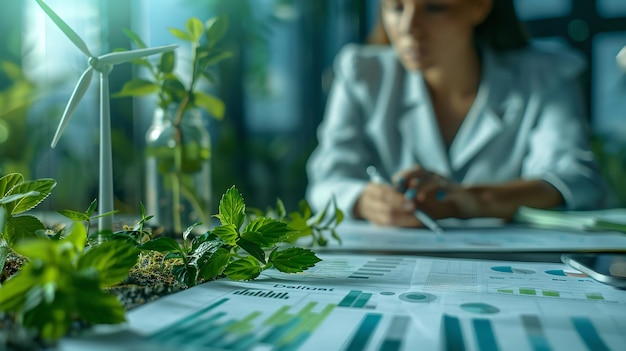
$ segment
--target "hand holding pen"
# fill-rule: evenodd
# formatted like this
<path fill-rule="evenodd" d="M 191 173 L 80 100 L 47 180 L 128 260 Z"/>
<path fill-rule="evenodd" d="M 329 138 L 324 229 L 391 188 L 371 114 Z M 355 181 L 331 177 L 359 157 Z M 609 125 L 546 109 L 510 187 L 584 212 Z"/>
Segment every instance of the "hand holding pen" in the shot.
<path fill-rule="evenodd" d="M 412 208 L 412 202 L 416 195 L 415 188 L 407 188 L 405 182 L 400 182 L 395 185 L 395 190 L 403 194 L 404 200 L 404 207 L 407 207 L 407 200 L 410 207 L 411 205 L 412 214 L 415 218 L 418 221 L 429 229 L 438 234 L 443 233 L 443 229 L 427 214 L 418 208 Z M 370 166 L 366 169 L 372 183 L 377 184 L 389 184 L 378 172 L 374 166 Z"/>

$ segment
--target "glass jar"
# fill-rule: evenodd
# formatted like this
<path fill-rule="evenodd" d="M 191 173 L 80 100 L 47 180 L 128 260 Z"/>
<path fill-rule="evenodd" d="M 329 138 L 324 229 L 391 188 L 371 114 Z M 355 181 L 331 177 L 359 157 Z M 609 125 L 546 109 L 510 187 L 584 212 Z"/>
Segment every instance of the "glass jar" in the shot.
<path fill-rule="evenodd" d="M 168 111 L 159 108 L 155 111 L 152 123 L 146 135 L 146 214 L 155 216 L 148 223 L 162 227 L 168 234 L 181 234 L 188 226 L 201 222 L 208 225 L 211 212 L 212 193 L 211 188 L 211 146 L 209 133 L 203 123 L 201 111 L 197 109 L 190 109 L 185 111 L 178 127 L 173 123 L 174 110 Z"/>

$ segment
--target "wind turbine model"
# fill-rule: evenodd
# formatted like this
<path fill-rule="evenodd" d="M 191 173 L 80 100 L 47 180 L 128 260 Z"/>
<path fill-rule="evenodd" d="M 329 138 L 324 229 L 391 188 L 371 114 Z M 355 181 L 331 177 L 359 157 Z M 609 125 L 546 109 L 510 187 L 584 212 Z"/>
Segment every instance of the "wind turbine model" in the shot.
<path fill-rule="evenodd" d="M 80 78 L 72 94 L 64 112 L 51 145 L 54 149 L 70 118 L 89 86 L 94 71 L 100 73 L 100 149 L 98 210 L 101 215 L 114 211 L 113 202 L 112 150 L 111 145 L 109 84 L 108 77 L 114 65 L 147 56 L 173 50 L 179 45 L 172 45 L 105 54 L 97 57 L 92 55 L 83 40 L 46 4 L 41 0 L 36 0 L 42 9 L 59 28 L 88 58 L 89 67 L 84 72 Z M 113 229 L 113 215 L 99 217 L 98 230 L 103 231 Z"/>

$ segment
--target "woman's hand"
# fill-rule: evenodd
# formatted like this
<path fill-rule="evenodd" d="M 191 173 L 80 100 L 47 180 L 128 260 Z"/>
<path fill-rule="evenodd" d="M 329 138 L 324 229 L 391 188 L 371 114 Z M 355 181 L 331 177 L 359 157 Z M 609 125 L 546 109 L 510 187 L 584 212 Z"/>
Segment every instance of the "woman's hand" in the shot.
<path fill-rule="evenodd" d="M 380 225 L 407 227 L 416 227 L 423 226 L 420 221 L 415 218 L 413 214 L 415 207 L 414 202 L 406 198 L 403 193 L 386 184 L 381 184 L 371 182 L 366 187 L 357 201 L 354 208 L 354 214 L 356 218 L 365 219 L 373 223 Z"/>
<path fill-rule="evenodd" d="M 544 180 L 538 179 L 520 179 L 502 183 L 465 186 L 418 166 L 394 175 L 394 182 L 404 193 L 406 198 L 411 200 L 417 208 L 425 212 L 435 219 L 446 218 L 459 218 L 463 219 L 481 217 L 491 217 L 511 220 L 520 206 L 527 206 L 537 208 L 552 208 L 563 205 L 564 199 L 558 190 Z"/>
<path fill-rule="evenodd" d="M 479 216 L 480 209 L 479 200 L 474 192 L 458 183 L 451 180 L 440 175 L 429 171 L 419 166 L 414 167 L 396 174 L 393 179 L 399 190 L 403 191 L 406 199 L 414 203 L 415 207 L 425 212 L 435 219 L 448 218 L 452 217 L 457 218 L 470 218 Z"/>

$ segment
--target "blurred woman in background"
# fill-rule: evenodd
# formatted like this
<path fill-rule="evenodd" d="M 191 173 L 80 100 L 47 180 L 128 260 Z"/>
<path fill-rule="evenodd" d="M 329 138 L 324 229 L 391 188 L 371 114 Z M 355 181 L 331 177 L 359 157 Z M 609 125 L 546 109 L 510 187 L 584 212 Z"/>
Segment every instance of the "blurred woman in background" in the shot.
<path fill-rule="evenodd" d="M 571 51 L 542 49 L 531 45 L 515 13 L 512 0 L 381 0 L 381 31 L 373 38 L 383 45 L 347 45 L 335 60 L 335 78 L 328 101 L 326 115 L 318 131 L 319 144 L 308 162 L 309 187 L 306 194 L 313 207 L 319 210 L 333 195 L 347 215 L 384 225 L 417 226 L 423 225 L 413 214 L 416 208 L 436 218 L 495 217 L 510 220 L 519 206 L 542 208 L 589 209 L 602 207 L 605 200 L 604 188 L 588 145 L 587 122 L 580 101 L 577 78 L 584 68 L 584 61 Z M 366 168 L 371 165 L 394 184 L 380 184 L 369 181 Z"/>

